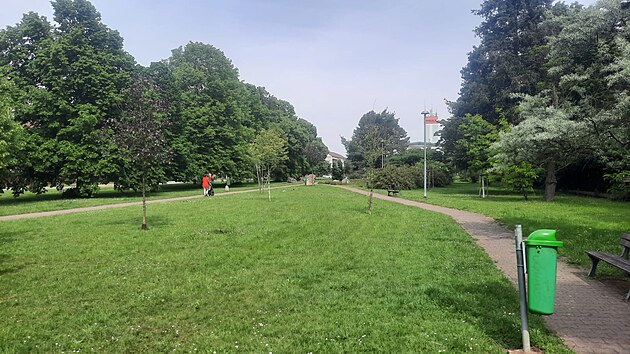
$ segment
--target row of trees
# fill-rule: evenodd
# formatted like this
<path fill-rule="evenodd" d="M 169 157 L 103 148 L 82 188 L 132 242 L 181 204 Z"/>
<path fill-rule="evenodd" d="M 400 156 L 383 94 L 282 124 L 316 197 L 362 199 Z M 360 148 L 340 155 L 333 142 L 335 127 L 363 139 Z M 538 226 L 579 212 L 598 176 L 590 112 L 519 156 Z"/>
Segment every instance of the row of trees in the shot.
<path fill-rule="evenodd" d="M 132 56 L 123 50 L 123 40 L 119 33 L 103 24 L 97 11 L 88 0 L 52 0 L 55 25 L 35 13 L 25 14 L 21 22 L 0 32 L 0 190 L 11 189 L 15 196 L 27 191 L 40 193 L 48 186 L 63 187 L 73 183 L 72 192 L 85 196 L 95 192 L 99 183 L 112 182 L 120 189 L 133 188 L 146 184 L 153 186 L 168 180 L 196 181 L 207 171 L 229 176 L 235 180 L 251 177 L 254 170 L 250 145 L 261 132 L 272 130 L 283 140 L 287 159 L 280 159 L 275 170 L 275 177 L 299 176 L 310 171 L 325 158 L 327 150 L 312 124 L 297 117 L 291 104 L 276 98 L 263 88 L 240 81 L 238 71 L 219 49 L 207 44 L 191 43 L 174 50 L 169 58 L 145 67 L 137 64 Z"/>
<path fill-rule="evenodd" d="M 476 31 L 481 43 L 469 54 L 469 61 L 462 71 L 463 82 L 458 100 L 448 103 L 453 117 L 445 121 L 440 143 L 448 161 L 459 171 L 482 177 L 488 174 L 498 175 L 526 190 L 536 176 L 544 176 L 545 200 L 553 200 L 558 182 L 567 187 L 597 189 L 612 187 L 622 191 L 630 173 L 630 11 L 617 0 L 601 0 L 589 7 L 548 0 L 486 0 L 475 13 L 484 19 Z"/>

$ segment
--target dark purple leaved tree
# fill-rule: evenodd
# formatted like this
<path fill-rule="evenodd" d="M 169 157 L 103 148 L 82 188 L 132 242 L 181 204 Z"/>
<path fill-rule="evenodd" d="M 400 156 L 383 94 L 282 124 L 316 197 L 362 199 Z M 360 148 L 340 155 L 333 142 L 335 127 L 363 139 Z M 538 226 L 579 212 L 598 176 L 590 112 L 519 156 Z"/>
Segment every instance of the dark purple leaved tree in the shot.
<path fill-rule="evenodd" d="M 146 192 L 148 180 L 155 182 L 163 175 L 161 167 L 166 163 L 170 154 L 163 129 L 168 123 L 167 109 L 169 104 L 164 100 L 159 87 L 149 78 L 137 73 L 132 79 L 131 84 L 126 93 L 122 117 L 111 121 L 115 141 L 120 148 L 122 157 L 126 160 L 126 165 L 132 168 L 134 173 L 137 177 L 133 189 L 140 188 L 142 192 L 143 215 L 141 228 L 147 231 L 146 202 Z"/>

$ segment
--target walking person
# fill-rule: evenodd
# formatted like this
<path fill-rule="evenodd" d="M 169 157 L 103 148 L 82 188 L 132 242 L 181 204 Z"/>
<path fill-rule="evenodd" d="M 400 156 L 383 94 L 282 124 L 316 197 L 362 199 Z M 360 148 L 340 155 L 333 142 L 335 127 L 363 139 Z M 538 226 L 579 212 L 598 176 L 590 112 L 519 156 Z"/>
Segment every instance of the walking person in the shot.
<path fill-rule="evenodd" d="M 202 177 L 202 181 L 203 195 L 207 197 L 210 189 L 210 178 L 208 174 L 204 174 L 203 179 Z"/>
<path fill-rule="evenodd" d="M 206 194 L 208 196 L 214 196 L 214 191 L 212 183 L 215 179 L 215 175 L 211 174 L 213 173 L 208 173 L 208 179 L 209 183 L 208 190 Z"/>

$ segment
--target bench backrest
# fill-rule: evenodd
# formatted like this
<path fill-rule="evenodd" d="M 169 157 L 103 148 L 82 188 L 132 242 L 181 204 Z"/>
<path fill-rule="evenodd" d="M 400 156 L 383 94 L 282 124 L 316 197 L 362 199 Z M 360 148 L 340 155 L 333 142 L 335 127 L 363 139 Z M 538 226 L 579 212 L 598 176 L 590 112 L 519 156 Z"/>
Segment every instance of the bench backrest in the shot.
<path fill-rule="evenodd" d="M 620 243 L 624 248 L 622 253 L 621 256 L 622 257 L 628 259 L 628 255 L 630 251 L 630 234 L 623 234 L 621 238 Z"/>

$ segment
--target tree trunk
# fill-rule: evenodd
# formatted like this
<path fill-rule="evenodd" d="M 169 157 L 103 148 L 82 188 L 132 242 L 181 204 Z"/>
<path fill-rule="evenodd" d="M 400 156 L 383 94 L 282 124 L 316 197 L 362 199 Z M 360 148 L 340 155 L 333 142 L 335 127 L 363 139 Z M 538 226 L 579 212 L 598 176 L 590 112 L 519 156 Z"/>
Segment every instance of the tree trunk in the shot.
<path fill-rule="evenodd" d="M 546 177 L 545 184 L 544 201 L 551 201 L 555 198 L 557 180 L 556 179 L 556 164 L 554 160 L 547 162 L 546 169 Z"/>
<path fill-rule="evenodd" d="M 486 195 L 485 190 L 485 180 L 483 175 L 481 175 L 481 186 L 482 194 L 482 198 L 485 198 Z"/>
<path fill-rule="evenodd" d="M 142 180 L 142 196 L 143 214 L 143 218 L 141 228 L 143 230 L 147 230 L 146 210 L 146 191 L 145 176 L 143 173 Z"/>
<path fill-rule="evenodd" d="M 263 178 L 262 167 L 258 165 L 256 167 L 257 178 L 258 186 L 259 191 L 262 192 L 264 191 L 263 180 Z"/>
<path fill-rule="evenodd" d="M 271 168 L 269 168 L 267 172 L 267 183 L 268 195 L 269 201 L 271 201 L 271 197 L 270 184 L 270 176 Z"/>

